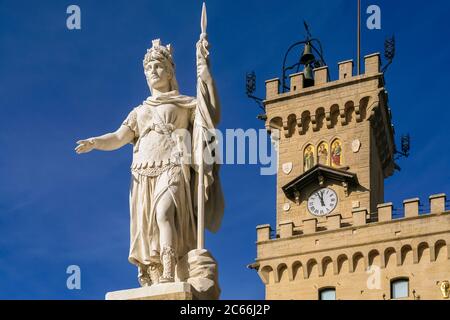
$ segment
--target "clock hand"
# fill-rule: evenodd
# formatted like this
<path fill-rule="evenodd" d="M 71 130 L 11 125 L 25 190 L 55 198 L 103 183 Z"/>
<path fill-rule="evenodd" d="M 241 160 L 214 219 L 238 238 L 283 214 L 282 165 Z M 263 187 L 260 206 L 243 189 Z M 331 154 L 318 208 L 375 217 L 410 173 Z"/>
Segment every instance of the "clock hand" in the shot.
<path fill-rule="evenodd" d="M 323 191 L 321 192 L 319 192 L 319 198 L 322 206 L 326 206 L 325 205 L 323 198 Z"/>

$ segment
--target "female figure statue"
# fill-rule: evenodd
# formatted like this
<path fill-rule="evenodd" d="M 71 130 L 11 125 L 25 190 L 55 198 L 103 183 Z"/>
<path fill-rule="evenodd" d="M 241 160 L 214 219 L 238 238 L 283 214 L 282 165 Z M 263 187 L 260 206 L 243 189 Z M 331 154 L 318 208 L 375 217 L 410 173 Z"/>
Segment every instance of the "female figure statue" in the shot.
<path fill-rule="evenodd" d="M 138 267 L 138 280 L 142 286 L 175 281 L 175 267 L 178 260 L 196 247 L 196 233 L 197 217 L 196 213 L 197 185 L 201 178 L 204 184 L 205 227 L 213 232 L 217 231 L 220 225 L 224 208 L 223 198 L 218 173 L 219 169 L 217 163 L 205 164 L 202 171 L 204 176 L 199 177 L 199 161 L 198 156 L 210 140 L 204 138 L 207 131 L 210 137 L 220 119 L 220 107 L 214 82 L 210 74 L 206 34 L 202 33 L 197 44 L 197 98 L 179 94 L 171 45 L 163 46 L 159 39 L 154 40 L 143 61 L 144 71 L 152 95 L 140 105 L 133 109 L 117 131 L 77 142 L 76 152 L 80 154 L 96 150 L 110 151 L 118 149 L 129 143 L 133 144 L 133 161 L 131 167 L 130 206 L 130 242 L 129 261 Z"/>

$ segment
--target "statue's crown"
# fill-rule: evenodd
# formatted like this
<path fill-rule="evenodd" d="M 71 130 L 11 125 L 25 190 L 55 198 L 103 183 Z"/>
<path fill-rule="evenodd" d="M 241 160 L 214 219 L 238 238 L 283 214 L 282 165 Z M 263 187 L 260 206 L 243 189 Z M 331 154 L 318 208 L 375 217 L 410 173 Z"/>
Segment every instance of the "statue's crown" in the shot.
<path fill-rule="evenodd" d="M 173 51 L 171 45 L 169 44 L 166 46 L 162 45 L 160 39 L 156 39 L 152 41 L 152 48 L 148 49 L 146 55 L 144 59 L 144 66 L 145 66 L 152 60 L 160 58 L 161 54 L 167 61 L 171 63 L 172 67 L 174 64 L 172 54 Z"/>

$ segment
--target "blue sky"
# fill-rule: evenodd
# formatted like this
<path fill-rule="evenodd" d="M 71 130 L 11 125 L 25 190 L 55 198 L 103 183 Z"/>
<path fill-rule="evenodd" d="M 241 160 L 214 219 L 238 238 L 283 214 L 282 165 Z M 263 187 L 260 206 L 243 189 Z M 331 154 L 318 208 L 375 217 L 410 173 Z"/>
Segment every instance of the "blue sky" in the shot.
<path fill-rule="evenodd" d="M 102 299 L 107 291 L 136 287 L 136 268 L 127 262 L 129 239 L 129 216 L 128 207 L 129 169 L 132 154 L 131 145 L 111 153 L 94 152 L 83 156 L 74 154 L 75 141 L 115 130 L 133 107 L 149 95 L 142 69 L 142 59 L 153 38 L 159 38 L 174 45 L 178 81 L 184 94 L 195 95 L 195 44 L 199 34 L 201 1 L 110 0 L 40 1 L 0 0 L 0 299 Z M 428 195 L 450 191 L 448 127 L 450 92 L 449 88 L 450 58 L 449 30 L 450 4 L 446 1 L 428 1 L 425 7 L 422 1 L 363 1 L 363 8 L 376 3 L 382 8 L 382 29 L 378 31 L 363 30 L 363 54 L 382 51 L 384 38 L 395 33 L 397 41 L 397 56 L 386 77 L 397 135 L 410 132 L 412 139 L 412 156 L 399 162 L 402 170 L 386 181 L 386 199 L 400 208 L 403 199 L 420 196 L 426 208 Z M 355 24 L 356 0 L 274 1 L 270 0 L 228 1 L 208 0 L 208 30 L 211 49 L 212 68 L 222 102 L 223 118 L 220 128 L 263 128 L 263 123 L 255 118 L 259 111 L 254 103 L 245 96 L 245 73 L 253 69 L 257 74 L 258 96 L 264 96 L 264 80 L 279 77 L 283 56 L 290 44 L 304 37 L 302 21 L 307 19 L 315 36 L 321 39 L 333 80 L 337 75 L 337 62 L 355 58 Z M 256 225 L 275 222 L 275 176 L 261 176 L 259 165 L 224 165 L 221 173 L 227 206 L 221 231 L 215 235 L 207 234 L 207 246 L 218 260 L 223 299 L 264 299 L 264 289 L 256 273 L 245 267 L 255 259 Z M 66 27 L 66 7 L 71 4 L 80 5 L 82 14 L 82 31 L 69 31 Z M 82 290 L 72 292 L 66 288 L 66 267 L 74 264 L 82 268 Z"/>

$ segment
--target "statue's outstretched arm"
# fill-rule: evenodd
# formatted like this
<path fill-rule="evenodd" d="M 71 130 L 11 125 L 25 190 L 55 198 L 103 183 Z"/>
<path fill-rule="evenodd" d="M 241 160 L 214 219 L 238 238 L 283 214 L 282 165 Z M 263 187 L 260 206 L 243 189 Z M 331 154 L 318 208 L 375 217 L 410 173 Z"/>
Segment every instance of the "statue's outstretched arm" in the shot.
<path fill-rule="evenodd" d="M 134 137 L 134 133 L 131 129 L 126 126 L 122 125 L 117 131 L 113 133 L 109 133 L 98 137 L 95 137 L 84 140 L 77 141 L 78 145 L 75 150 L 78 154 L 85 153 L 89 152 L 95 149 L 105 151 L 111 151 L 116 150 L 133 141 Z"/>

